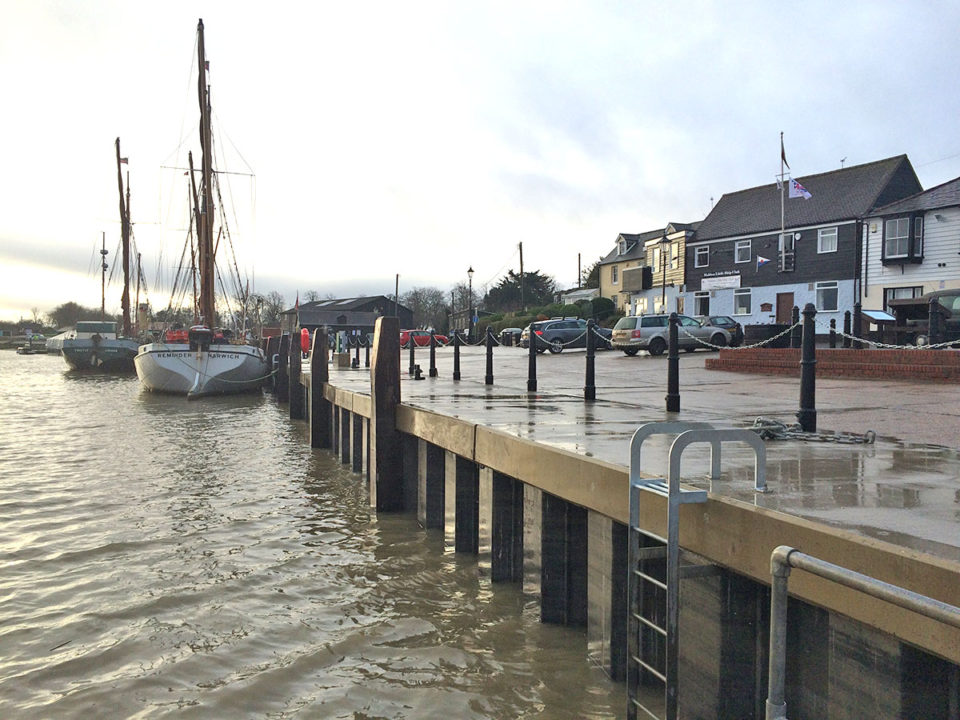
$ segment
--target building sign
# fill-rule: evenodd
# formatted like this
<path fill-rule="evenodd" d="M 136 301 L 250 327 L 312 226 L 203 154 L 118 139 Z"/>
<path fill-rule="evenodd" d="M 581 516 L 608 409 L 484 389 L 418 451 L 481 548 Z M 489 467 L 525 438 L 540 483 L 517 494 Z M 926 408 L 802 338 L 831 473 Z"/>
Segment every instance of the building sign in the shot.
<path fill-rule="evenodd" d="M 705 274 L 701 281 L 701 291 L 721 289 L 735 289 L 740 288 L 741 277 L 738 271 L 732 272 L 729 271 L 725 272 L 721 272 Z"/>

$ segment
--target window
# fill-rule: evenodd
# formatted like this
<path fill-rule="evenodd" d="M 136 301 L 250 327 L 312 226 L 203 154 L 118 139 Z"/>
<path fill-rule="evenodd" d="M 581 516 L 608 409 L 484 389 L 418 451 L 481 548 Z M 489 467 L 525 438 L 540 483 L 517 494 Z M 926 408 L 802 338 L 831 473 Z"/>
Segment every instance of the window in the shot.
<path fill-rule="evenodd" d="M 636 299 L 635 310 L 635 314 L 639 315 L 646 314 L 648 305 L 647 298 L 646 297 Z"/>
<path fill-rule="evenodd" d="M 923 253 L 923 217 L 916 217 L 914 221 L 914 231 L 913 254 L 916 257 L 922 257 Z"/>
<path fill-rule="evenodd" d="M 705 292 L 695 292 L 694 297 L 694 315 L 709 315 L 709 311 L 710 291 Z"/>
<path fill-rule="evenodd" d="M 837 250 L 838 227 L 822 228 L 818 230 L 818 253 L 829 253 L 838 251 Z"/>
<path fill-rule="evenodd" d="M 734 315 L 747 315 L 751 313 L 751 289 L 747 288 L 734 290 Z"/>
<path fill-rule="evenodd" d="M 654 247 L 649 250 L 649 258 L 648 265 L 655 270 L 659 270 L 661 266 L 661 253 L 659 247 Z"/>
<path fill-rule="evenodd" d="M 618 284 L 619 269 L 617 264 L 611 267 L 611 284 Z"/>
<path fill-rule="evenodd" d="M 704 246 L 695 248 L 695 267 L 699 268 L 701 267 L 709 267 L 709 246 Z"/>
<path fill-rule="evenodd" d="M 748 240 L 740 240 L 735 242 L 735 263 L 746 263 L 751 261 L 751 240 L 747 239 Z"/>
<path fill-rule="evenodd" d="M 669 267 L 674 270 L 679 269 L 680 248 L 678 241 L 670 244 L 670 250 Z"/>
<path fill-rule="evenodd" d="M 816 307 L 818 311 L 832 312 L 838 310 L 838 281 L 816 282 Z"/>
<path fill-rule="evenodd" d="M 627 245 L 626 241 L 621 239 L 618 243 L 618 255 L 622 255 L 626 254 L 627 250 Z"/>
<path fill-rule="evenodd" d="M 646 316 L 641 319 L 641 328 L 651 328 L 666 327 L 668 322 L 668 317 L 662 316 Z"/>
<path fill-rule="evenodd" d="M 884 310 L 888 310 L 888 301 L 895 299 L 910 298 L 917 298 L 923 296 L 923 286 L 906 287 L 884 288 L 884 302 L 883 306 Z"/>
<path fill-rule="evenodd" d="M 909 248 L 909 237 L 910 223 L 909 218 L 899 218 L 886 221 L 885 227 L 884 244 L 884 258 L 890 258 L 907 257 Z"/>

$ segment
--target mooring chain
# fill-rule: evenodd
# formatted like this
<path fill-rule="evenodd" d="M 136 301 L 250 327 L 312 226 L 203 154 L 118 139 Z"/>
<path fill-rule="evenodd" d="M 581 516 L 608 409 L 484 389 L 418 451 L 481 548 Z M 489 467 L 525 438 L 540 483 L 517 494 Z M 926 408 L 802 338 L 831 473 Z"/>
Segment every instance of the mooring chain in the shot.
<path fill-rule="evenodd" d="M 944 342 L 936 344 L 922 346 L 910 344 L 904 345 L 888 344 L 855 336 L 836 329 L 831 330 L 841 337 L 851 339 L 849 340 L 871 345 L 878 348 L 891 349 L 920 350 L 945 348 L 958 344 L 956 340 Z"/>
<path fill-rule="evenodd" d="M 799 423 L 793 423 L 789 424 L 761 416 L 756 418 L 753 424 L 749 429 L 757 432 L 762 440 L 784 440 L 791 439 L 809 441 L 831 442 L 841 444 L 875 444 L 876 436 L 875 431 L 869 430 L 862 434 L 834 432 L 810 432 L 804 431 Z"/>
<path fill-rule="evenodd" d="M 734 351 L 756 348 L 765 346 L 786 335 L 802 324 L 801 321 L 790 326 L 776 335 L 751 345 L 744 345 L 733 347 L 726 345 L 717 345 L 696 337 L 690 333 L 682 326 L 678 325 L 678 330 L 702 345 L 718 350 L 723 349 L 736 350 Z"/>

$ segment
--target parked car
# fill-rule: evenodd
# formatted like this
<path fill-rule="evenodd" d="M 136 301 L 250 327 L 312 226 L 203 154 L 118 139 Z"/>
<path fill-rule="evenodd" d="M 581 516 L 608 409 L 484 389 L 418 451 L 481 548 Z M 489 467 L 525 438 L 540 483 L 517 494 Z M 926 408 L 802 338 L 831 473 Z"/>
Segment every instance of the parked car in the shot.
<path fill-rule="evenodd" d="M 960 341 L 960 289 L 949 289 L 931 292 L 916 298 L 891 299 L 887 303 L 889 311 L 897 318 L 897 325 L 895 329 L 903 333 L 903 341 L 922 347 L 931 344 L 929 321 L 931 300 L 936 300 L 939 317 L 939 336 L 935 339 L 936 343 L 954 341 Z"/>
<path fill-rule="evenodd" d="M 572 347 L 585 348 L 586 344 L 587 320 L 572 318 L 557 318 L 549 320 L 533 322 L 522 330 L 520 342 L 522 347 L 529 348 L 531 332 L 537 339 L 536 351 L 541 353 L 547 350 L 554 354 L 559 353 L 566 348 Z M 603 337 L 596 345 L 597 349 L 610 349 L 611 329 L 596 327 L 597 332 Z"/>
<path fill-rule="evenodd" d="M 633 316 L 621 318 L 613 328 L 612 343 L 614 348 L 621 350 L 628 356 L 636 355 L 640 350 L 647 350 L 650 355 L 660 355 L 667 349 L 669 338 L 669 315 L 665 314 Z M 716 346 L 730 345 L 731 337 L 727 330 L 719 327 L 705 326 L 691 316 L 679 315 L 678 346 L 688 352 L 704 346 L 700 341 L 704 341 Z"/>
<path fill-rule="evenodd" d="M 508 327 L 501 330 L 499 339 L 501 344 L 513 346 L 514 345 L 519 345 L 520 338 L 522 334 L 523 330 L 517 327 Z"/>
<path fill-rule="evenodd" d="M 411 337 L 416 346 L 422 347 L 429 346 L 430 342 L 430 332 L 426 330 L 400 330 L 400 343 L 402 348 L 409 348 Z M 435 333 L 434 336 L 439 347 L 448 343 L 448 339 L 446 335 Z"/>
<path fill-rule="evenodd" d="M 704 327 L 717 327 L 725 329 L 730 335 L 730 347 L 738 347 L 743 343 L 744 333 L 742 325 L 730 316 L 710 315 L 706 316 L 694 316 Z"/>

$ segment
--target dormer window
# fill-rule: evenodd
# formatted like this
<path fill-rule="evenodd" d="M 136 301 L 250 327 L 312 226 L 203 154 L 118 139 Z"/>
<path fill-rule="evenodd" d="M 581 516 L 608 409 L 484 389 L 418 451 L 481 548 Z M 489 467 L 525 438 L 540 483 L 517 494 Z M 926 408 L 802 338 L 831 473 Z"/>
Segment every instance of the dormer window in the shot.
<path fill-rule="evenodd" d="M 627 253 L 627 243 L 625 239 L 620 239 L 618 242 L 618 254 L 623 255 Z"/>
<path fill-rule="evenodd" d="M 882 251 L 882 260 L 884 264 L 915 263 L 922 263 L 923 253 L 923 216 L 904 216 L 903 217 L 887 219 L 884 224 L 884 229 Z"/>

